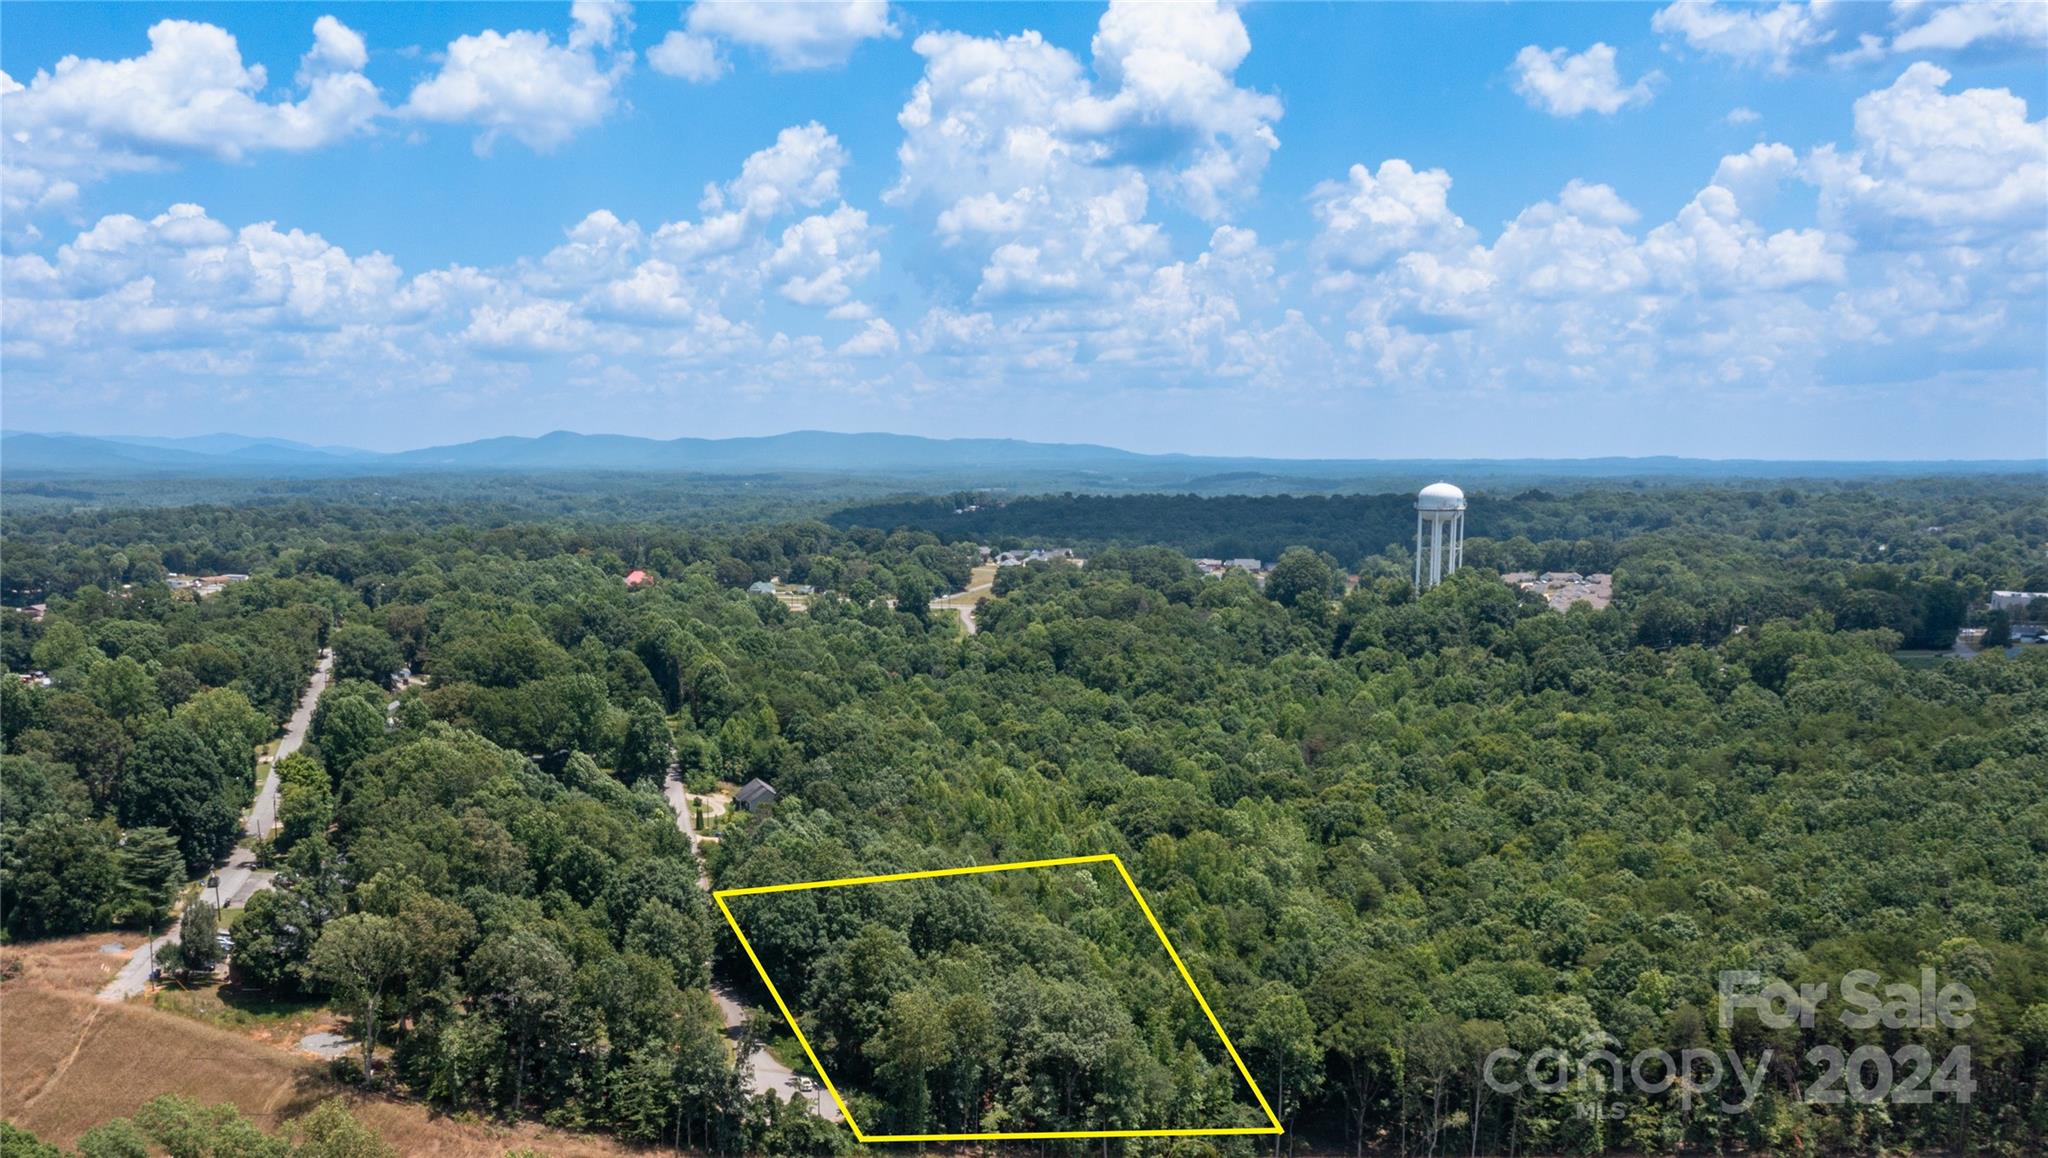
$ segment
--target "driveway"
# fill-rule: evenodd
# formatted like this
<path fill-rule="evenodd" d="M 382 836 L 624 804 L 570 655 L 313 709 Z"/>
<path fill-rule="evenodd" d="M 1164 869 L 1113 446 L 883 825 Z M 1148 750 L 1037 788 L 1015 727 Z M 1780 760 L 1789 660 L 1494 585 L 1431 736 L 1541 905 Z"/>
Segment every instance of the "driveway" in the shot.
<path fill-rule="evenodd" d="M 754 1093 L 773 1093 L 785 1100 L 793 1096 L 804 1096 L 818 1116 L 835 1123 L 844 1121 L 838 1107 L 820 1084 L 809 1096 L 799 1094 L 796 1074 L 766 1050 L 757 1046 L 744 1062 L 748 1063 L 747 1087 Z M 701 849 L 703 838 L 695 829 L 691 801 L 703 800 L 708 815 L 719 815 L 725 811 L 723 796 L 698 796 L 688 793 L 677 770 L 671 769 L 664 783 L 664 793 L 676 815 L 678 829 L 685 834 L 697 863 L 699 883 L 709 894 L 711 887 Z M 751 1009 L 736 998 L 725 984 L 714 980 L 710 991 L 728 1036 L 736 1049 Z"/>

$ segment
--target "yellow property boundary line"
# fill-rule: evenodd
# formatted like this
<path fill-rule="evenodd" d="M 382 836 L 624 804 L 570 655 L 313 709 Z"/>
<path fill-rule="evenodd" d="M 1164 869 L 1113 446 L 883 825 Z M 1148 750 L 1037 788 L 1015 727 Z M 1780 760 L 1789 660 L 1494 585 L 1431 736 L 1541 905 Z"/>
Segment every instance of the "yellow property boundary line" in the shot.
<path fill-rule="evenodd" d="M 1008 863 L 716 890 L 713 897 L 776 1005 L 860 1143 L 1059 1139 L 1063 1138 L 1157 1137 L 1228 1135 L 1269 1135 L 1283 1133 L 1283 1127 L 1123 863 L 1113 852 L 1089 855 Z M 1230 1127 L 870 1135 L 862 1131 L 727 904 L 728 898 L 795 891 L 1105 862 L 1113 864 L 1270 1122 L 1264 1126 Z"/>

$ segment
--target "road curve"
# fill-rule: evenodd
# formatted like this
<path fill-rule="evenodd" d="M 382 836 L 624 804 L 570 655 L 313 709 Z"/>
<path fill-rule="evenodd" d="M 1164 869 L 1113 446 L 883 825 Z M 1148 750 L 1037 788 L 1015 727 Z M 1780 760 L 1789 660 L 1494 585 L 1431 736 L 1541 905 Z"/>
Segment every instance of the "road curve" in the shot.
<path fill-rule="evenodd" d="M 932 599 L 930 610 L 957 614 L 967 634 L 972 635 L 979 631 L 974 616 L 974 612 L 980 596 L 991 591 L 993 584 L 992 580 L 984 583 L 972 584 L 964 590 Z"/>

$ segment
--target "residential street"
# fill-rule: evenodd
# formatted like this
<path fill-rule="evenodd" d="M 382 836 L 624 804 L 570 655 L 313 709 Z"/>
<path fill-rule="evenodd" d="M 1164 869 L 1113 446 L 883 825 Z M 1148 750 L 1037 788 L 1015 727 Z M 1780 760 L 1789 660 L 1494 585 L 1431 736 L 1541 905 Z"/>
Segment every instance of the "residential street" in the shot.
<path fill-rule="evenodd" d="M 957 614 L 967 634 L 971 635 L 978 633 L 978 628 L 973 616 L 974 609 L 972 605 L 947 604 L 942 601 L 935 601 L 934 610 L 945 610 Z"/>
<path fill-rule="evenodd" d="M 979 599 L 991 592 L 997 568 L 992 564 L 984 564 L 974 569 L 969 585 L 963 590 L 935 598 L 930 605 L 932 610 L 957 614 L 967 634 L 972 635 L 977 633 L 978 627 L 973 617 L 974 608 Z"/>
<path fill-rule="evenodd" d="M 708 894 L 711 888 L 700 845 L 704 838 L 696 831 L 690 802 L 693 798 L 687 791 L 677 771 L 671 770 L 664 784 L 664 792 L 677 818 L 677 826 L 686 836 L 697 862 L 699 882 Z M 766 1050 L 757 1048 L 750 1058 L 749 1089 L 756 1093 L 774 1092 L 783 1099 L 799 1094 L 796 1075 Z M 738 1040 L 750 1009 L 735 998 L 724 984 L 714 981 L 710 990 L 729 1038 Z M 831 1122 L 844 1121 L 837 1106 L 820 1086 L 805 1097 L 820 1116 Z M 721 797 L 694 797 L 705 801 L 708 815 L 723 814 Z M 719 801 L 722 806 L 713 808 L 712 801 Z"/>
<path fill-rule="evenodd" d="M 302 698 L 277 746 L 276 760 L 296 752 L 303 745 L 309 730 L 313 714 L 331 676 L 333 657 L 331 651 L 323 650 L 317 667 Z M 266 766 L 264 781 L 245 821 L 245 832 L 248 838 L 261 838 L 277 825 L 277 804 L 279 783 L 274 760 Z"/>
<path fill-rule="evenodd" d="M 145 991 L 153 958 L 149 943 L 135 951 L 117 974 L 96 996 L 104 1002 L 120 1002 Z M 174 920 L 167 931 L 153 942 L 154 952 L 161 953 L 167 945 L 174 943 L 179 926 Z"/>
<path fill-rule="evenodd" d="M 258 868 L 251 844 L 276 826 L 278 785 L 274 759 L 263 762 L 264 780 L 244 821 L 244 839 L 232 852 L 226 865 L 218 869 L 219 887 L 205 890 L 209 902 L 217 895 L 224 908 L 240 908 L 252 894 L 270 887 L 274 872 Z M 323 650 L 311 679 L 278 744 L 276 760 L 293 753 L 303 745 L 317 704 L 329 681 L 333 659 L 331 651 Z M 124 966 L 97 996 L 100 1001 L 118 1002 L 146 991 L 153 955 L 147 943 L 135 951 Z M 154 954 L 161 954 L 166 946 L 175 943 L 179 925 L 174 921 L 154 943 Z"/>

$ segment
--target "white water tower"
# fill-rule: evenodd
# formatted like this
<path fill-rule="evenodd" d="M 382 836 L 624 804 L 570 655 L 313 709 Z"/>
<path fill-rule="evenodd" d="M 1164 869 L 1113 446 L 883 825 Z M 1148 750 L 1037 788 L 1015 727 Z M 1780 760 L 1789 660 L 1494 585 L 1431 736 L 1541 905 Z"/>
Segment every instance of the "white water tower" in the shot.
<path fill-rule="evenodd" d="M 1461 488 L 1442 481 L 1423 487 L 1416 500 L 1417 522 L 1415 556 L 1415 585 L 1418 591 L 1436 586 L 1448 575 L 1456 571 L 1461 564 L 1465 514 L 1467 503 Z"/>

